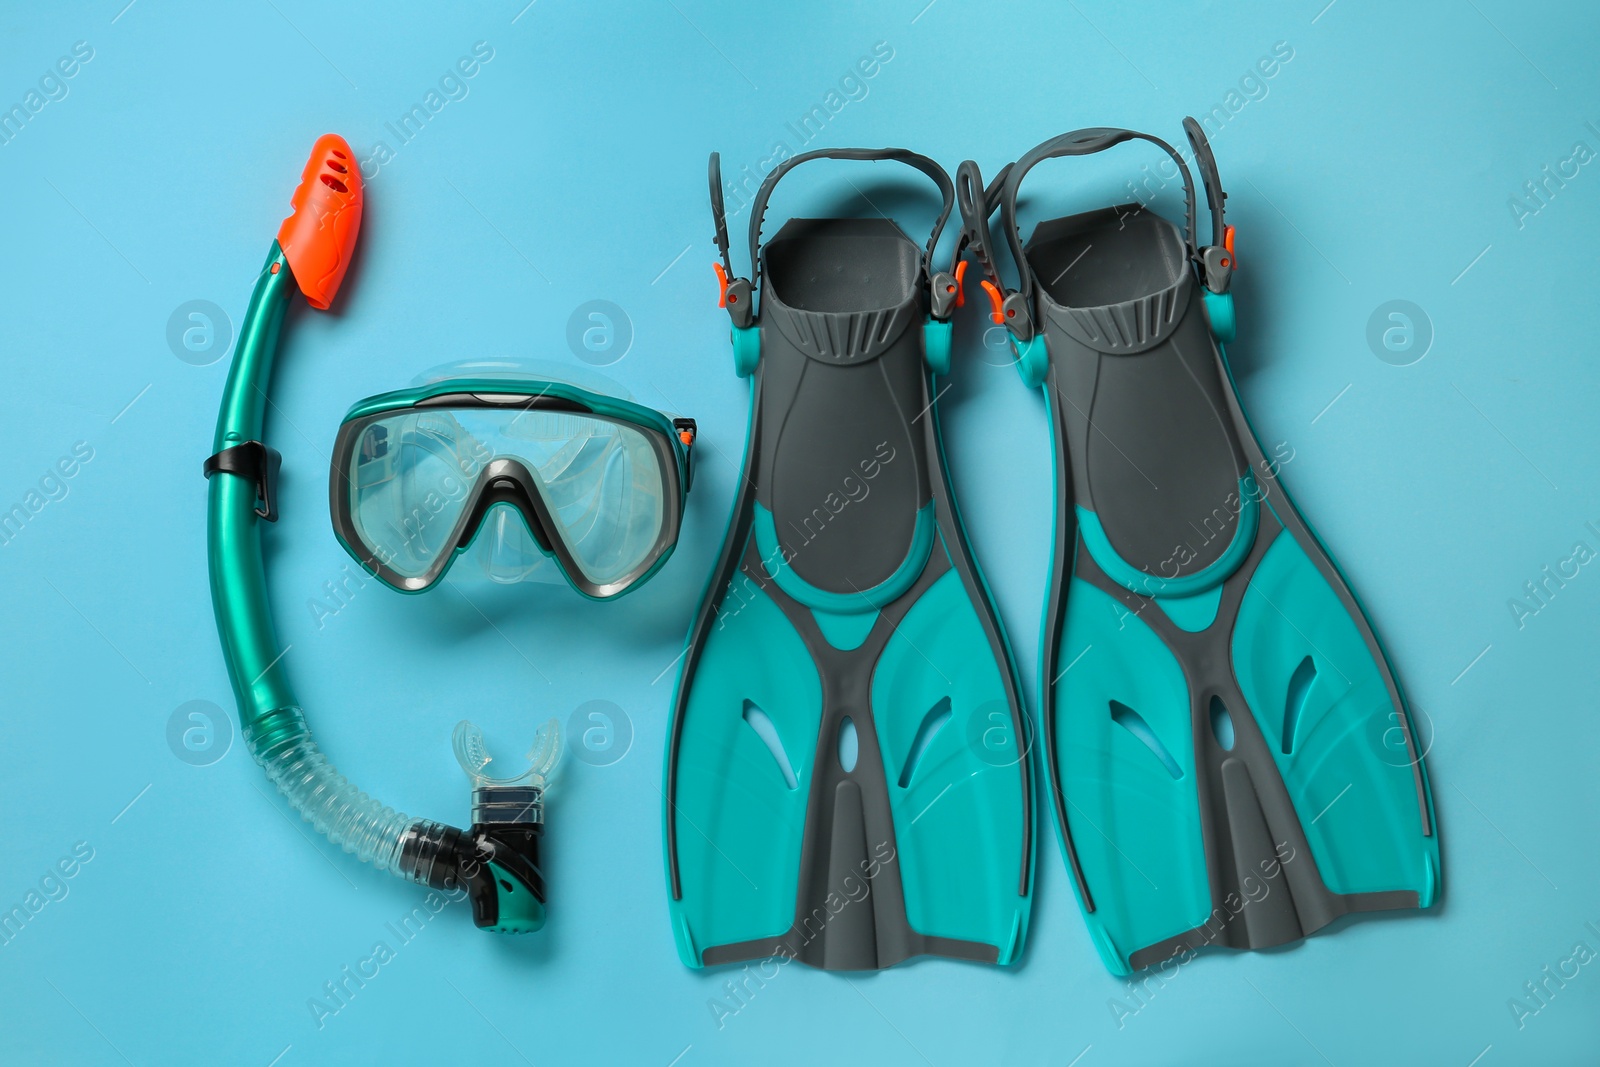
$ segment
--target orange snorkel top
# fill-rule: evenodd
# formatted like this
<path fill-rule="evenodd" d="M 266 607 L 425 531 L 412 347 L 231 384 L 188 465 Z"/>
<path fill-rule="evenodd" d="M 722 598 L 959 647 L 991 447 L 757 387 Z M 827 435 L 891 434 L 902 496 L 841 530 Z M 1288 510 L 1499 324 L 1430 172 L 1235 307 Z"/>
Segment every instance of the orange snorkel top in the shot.
<path fill-rule="evenodd" d="M 336 134 L 326 134 L 317 139 L 292 199 L 293 213 L 283 221 L 276 238 L 308 303 L 320 310 L 327 310 L 336 294 L 353 255 L 363 209 L 363 188 L 359 170 L 347 141 Z"/>

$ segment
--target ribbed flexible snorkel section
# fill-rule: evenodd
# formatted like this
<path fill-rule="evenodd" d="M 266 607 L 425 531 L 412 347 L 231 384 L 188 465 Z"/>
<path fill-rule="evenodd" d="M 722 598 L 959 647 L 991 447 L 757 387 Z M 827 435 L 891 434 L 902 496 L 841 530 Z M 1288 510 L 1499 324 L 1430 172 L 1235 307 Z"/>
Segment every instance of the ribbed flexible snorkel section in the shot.
<path fill-rule="evenodd" d="M 299 708 L 282 708 L 246 734 L 251 754 L 295 810 L 319 832 L 362 861 L 407 878 L 415 878 L 415 872 L 402 868 L 403 844 L 411 828 L 421 822 L 387 806 L 354 785 L 330 763 L 313 738 Z"/>

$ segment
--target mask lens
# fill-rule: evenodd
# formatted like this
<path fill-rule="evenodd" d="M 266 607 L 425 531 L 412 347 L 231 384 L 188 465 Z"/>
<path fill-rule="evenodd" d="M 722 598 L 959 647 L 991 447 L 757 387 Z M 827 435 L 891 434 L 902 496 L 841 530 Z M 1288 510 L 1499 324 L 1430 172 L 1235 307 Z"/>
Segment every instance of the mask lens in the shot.
<path fill-rule="evenodd" d="M 353 529 L 366 551 L 405 579 L 420 579 L 439 572 L 449 553 L 460 547 L 466 519 L 484 485 L 509 475 L 539 497 L 549 521 L 532 514 L 516 516 L 505 505 L 492 508 L 475 534 L 492 576 L 504 582 L 532 572 L 543 551 L 528 530 L 539 526 L 547 537 L 560 541 L 579 573 L 572 576 L 597 587 L 628 580 L 658 552 L 665 522 L 667 482 L 655 441 L 635 425 L 599 416 L 529 407 L 407 410 L 373 420 L 353 439 L 348 488 Z"/>
<path fill-rule="evenodd" d="M 420 578 L 433 570 L 443 554 L 451 550 L 474 483 L 484 461 L 481 448 L 450 411 L 412 412 L 392 415 L 369 424 L 356 440 L 349 487 L 352 517 L 357 534 L 371 554 L 405 578 Z"/>
<path fill-rule="evenodd" d="M 624 579 L 650 557 L 660 540 L 664 518 L 664 480 L 657 451 L 643 432 L 628 424 L 590 415 L 533 409 L 510 414 L 477 412 L 504 420 L 495 441 L 498 456 L 519 460 L 532 473 L 556 528 L 549 532 L 563 542 L 586 581 L 601 586 Z"/>

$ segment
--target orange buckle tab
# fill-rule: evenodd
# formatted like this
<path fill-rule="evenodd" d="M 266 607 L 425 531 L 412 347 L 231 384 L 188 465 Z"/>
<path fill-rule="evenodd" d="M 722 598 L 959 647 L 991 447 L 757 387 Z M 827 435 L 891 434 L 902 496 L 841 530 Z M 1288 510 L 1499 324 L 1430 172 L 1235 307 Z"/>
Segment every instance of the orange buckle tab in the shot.
<path fill-rule="evenodd" d="M 956 299 L 954 307 L 959 308 L 964 306 L 964 277 L 969 261 L 964 259 L 956 264 L 954 271 Z"/>
<path fill-rule="evenodd" d="M 720 262 L 713 262 L 713 268 L 719 281 L 719 289 L 718 308 L 727 308 L 727 293 L 730 280 L 727 271 Z"/>
<path fill-rule="evenodd" d="M 1236 270 L 1236 256 L 1234 251 L 1235 235 L 1235 227 L 1231 225 L 1225 225 L 1224 230 L 1223 246 L 1228 255 L 1228 259 L 1224 261 L 1224 266 L 1232 266 Z"/>
<path fill-rule="evenodd" d="M 1004 296 L 1001 290 L 988 280 L 984 280 L 980 283 L 987 294 L 992 305 L 991 318 L 996 325 L 1005 325 L 1005 316 L 1002 309 L 1004 301 Z"/>
<path fill-rule="evenodd" d="M 692 446 L 697 435 L 697 424 L 695 420 L 687 418 L 674 418 L 673 427 L 681 443 L 687 448 Z"/>

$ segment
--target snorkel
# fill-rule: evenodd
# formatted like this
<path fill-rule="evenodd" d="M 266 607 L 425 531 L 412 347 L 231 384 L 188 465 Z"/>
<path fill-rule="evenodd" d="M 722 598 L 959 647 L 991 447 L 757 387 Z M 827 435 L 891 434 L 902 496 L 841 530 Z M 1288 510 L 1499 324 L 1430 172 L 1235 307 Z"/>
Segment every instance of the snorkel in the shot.
<path fill-rule="evenodd" d="M 294 212 L 283 223 L 255 283 L 223 395 L 211 458 L 206 461 L 210 582 L 219 635 L 248 750 L 295 810 L 329 839 L 363 861 L 432 889 L 467 892 L 478 927 L 507 932 L 533 932 L 545 924 L 545 890 L 539 862 L 544 788 L 560 752 L 559 730 L 553 720 L 539 731 L 526 773 L 498 780 L 482 774 L 489 760 L 477 730 L 465 722 L 457 727 L 455 748 L 473 784 L 473 824 L 466 830 L 407 816 L 365 794 L 337 771 L 316 744 L 287 677 L 270 612 L 261 545 L 261 523 L 277 519 L 276 483 L 281 456 L 262 442 L 267 391 L 285 312 L 296 290 L 320 311 L 330 307 L 350 262 L 362 217 L 363 187 L 353 154 L 344 139 L 330 133 L 317 140 L 292 201 Z"/>

